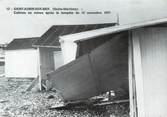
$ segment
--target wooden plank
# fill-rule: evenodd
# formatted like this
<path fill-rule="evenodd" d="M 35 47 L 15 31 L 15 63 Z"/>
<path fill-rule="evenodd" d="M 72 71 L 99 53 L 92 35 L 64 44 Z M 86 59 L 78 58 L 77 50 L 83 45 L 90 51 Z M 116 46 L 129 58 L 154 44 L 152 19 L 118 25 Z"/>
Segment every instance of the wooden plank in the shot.
<path fill-rule="evenodd" d="M 136 87 L 137 99 L 137 105 L 138 113 L 138 117 L 145 117 L 144 99 L 144 92 L 143 79 L 142 70 L 141 55 L 140 45 L 139 38 L 140 40 L 139 36 L 135 36 L 137 35 L 133 36 L 132 40 L 133 44 L 133 53 L 134 71 Z"/>
<path fill-rule="evenodd" d="M 31 91 L 32 88 L 37 84 L 39 80 L 39 76 L 36 78 L 35 78 L 27 89 L 26 91 Z"/>
<path fill-rule="evenodd" d="M 37 70 L 38 68 L 39 81 L 39 89 L 42 90 L 42 85 L 41 72 L 41 66 L 40 53 L 40 48 L 38 46 L 37 50 L 38 56 L 38 66 Z"/>
<path fill-rule="evenodd" d="M 137 107 L 136 98 L 136 87 L 135 83 L 136 83 L 135 81 L 133 63 L 133 52 L 132 37 L 132 33 L 133 32 L 129 31 L 129 49 L 128 47 L 129 53 L 128 51 L 129 55 L 128 53 L 129 57 L 128 55 L 129 61 L 128 59 L 129 63 L 129 67 L 128 65 L 129 73 L 129 93 L 130 107 L 130 117 L 137 117 L 137 110 L 136 105 Z"/>
<path fill-rule="evenodd" d="M 131 33 L 129 30 L 129 46 L 128 50 L 129 50 L 128 54 L 129 56 L 128 57 L 129 61 L 128 59 L 129 65 L 128 67 L 129 71 L 129 93 L 130 107 L 130 117 L 135 117 L 133 111 L 134 113 L 133 99 L 133 89 L 132 84 L 133 86 L 132 81 L 133 74 L 132 71 L 132 44 L 131 40 L 132 42 Z"/>
<path fill-rule="evenodd" d="M 124 99 L 126 100 L 122 100 L 108 101 L 102 102 L 95 104 L 92 105 L 96 106 L 100 106 L 107 105 L 116 104 L 129 102 L 129 99 Z"/>

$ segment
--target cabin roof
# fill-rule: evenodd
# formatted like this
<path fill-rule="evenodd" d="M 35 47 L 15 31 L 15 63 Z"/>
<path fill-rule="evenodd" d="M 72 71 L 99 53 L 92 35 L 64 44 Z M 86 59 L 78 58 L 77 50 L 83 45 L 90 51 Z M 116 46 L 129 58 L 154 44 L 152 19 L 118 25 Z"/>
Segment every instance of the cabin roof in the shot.
<path fill-rule="evenodd" d="M 14 39 L 9 43 L 5 49 L 6 50 L 13 50 L 26 49 L 35 48 L 32 46 L 35 41 L 38 41 L 36 40 L 40 38 L 38 37 L 33 37 L 31 38 L 18 38 Z"/>
<path fill-rule="evenodd" d="M 103 24 L 92 24 L 82 25 L 84 24 L 80 25 L 55 25 L 48 29 L 40 38 L 40 40 L 39 38 L 35 44 L 34 42 L 34 46 L 51 47 L 60 47 L 59 38 L 59 36 L 71 34 L 87 31 L 92 30 L 98 29 L 106 27 L 113 26 L 116 24 L 114 23 L 105 23 Z"/>
<path fill-rule="evenodd" d="M 60 36 L 60 41 L 74 41 L 72 42 L 82 41 L 94 38 L 105 35 L 110 34 L 118 33 L 121 32 L 135 29 L 145 27 L 151 26 L 164 24 L 165 23 L 166 25 L 167 21 L 167 18 L 163 18 L 161 19 L 151 20 L 143 22 L 141 22 L 130 24 L 120 25 L 109 27 L 98 29 L 93 30 L 89 31 L 82 32 L 68 35 Z"/>

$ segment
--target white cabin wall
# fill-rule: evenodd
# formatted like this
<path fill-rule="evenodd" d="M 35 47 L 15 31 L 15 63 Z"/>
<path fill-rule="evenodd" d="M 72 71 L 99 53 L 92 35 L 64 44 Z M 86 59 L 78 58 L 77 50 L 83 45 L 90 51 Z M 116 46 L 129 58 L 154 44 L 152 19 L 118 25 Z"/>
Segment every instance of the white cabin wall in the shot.
<path fill-rule="evenodd" d="M 77 48 L 77 44 L 75 42 L 71 41 L 64 41 L 62 42 L 61 43 L 62 52 L 63 56 L 64 64 L 66 64 L 74 60 L 75 60 L 76 56 Z"/>
<path fill-rule="evenodd" d="M 54 68 L 55 70 L 63 65 L 64 65 L 63 57 L 62 52 L 63 51 L 54 51 Z"/>
<path fill-rule="evenodd" d="M 142 74 L 143 85 L 144 103 L 145 117 L 166 117 L 167 115 L 167 110 L 166 112 L 167 106 L 167 73 L 166 75 L 167 69 L 167 28 L 164 27 L 160 28 L 156 27 L 154 28 L 144 28 L 133 32 L 133 39 L 135 39 L 139 38 L 140 48 L 141 54 Z M 137 90 L 137 94 L 142 91 L 143 90 Z M 139 114 L 141 110 L 138 110 Z M 134 65 L 136 64 L 135 62 Z"/>
<path fill-rule="evenodd" d="M 5 53 L 5 76 L 8 77 L 25 78 L 25 77 L 27 78 L 31 77 L 36 78 L 38 74 L 37 65 L 37 50 L 35 49 L 25 49 L 21 50 L 6 50 Z"/>

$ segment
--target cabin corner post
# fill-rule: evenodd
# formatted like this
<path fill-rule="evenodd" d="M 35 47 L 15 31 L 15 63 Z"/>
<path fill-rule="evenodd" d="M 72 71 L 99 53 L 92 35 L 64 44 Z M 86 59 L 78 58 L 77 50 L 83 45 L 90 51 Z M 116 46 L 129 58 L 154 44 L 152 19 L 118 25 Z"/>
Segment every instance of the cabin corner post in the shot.
<path fill-rule="evenodd" d="M 133 70 L 134 78 L 133 85 L 135 82 L 136 88 L 136 94 L 137 106 L 136 104 L 137 112 L 137 117 L 145 117 L 145 113 L 144 98 L 144 87 L 142 68 L 141 53 L 140 42 L 140 38 L 135 31 L 132 31 L 132 49 L 133 61 L 132 66 L 133 64 Z"/>
<path fill-rule="evenodd" d="M 130 117 L 136 117 L 134 111 L 133 95 L 133 84 L 132 80 L 133 76 L 132 65 L 133 58 L 132 57 L 132 38 L 131 33 L 132 35 L 131 31 L 128 31 L 128 70 L 129 84 L 129 100 L 130 104 L 129 105 L 130 111 L 129 115 L 130 113 Z"/>
<path fill-rule="evenodd" d="M 39 82 L 39 89 L 42 90 L 42 85 L 41 72 L 41 66 L 40 53 L 40 47 L 37 48 L 37 54 L 38 52 L 37 56 L 38 54 L 38 74 L 39 80 L 38 78 Z"/>

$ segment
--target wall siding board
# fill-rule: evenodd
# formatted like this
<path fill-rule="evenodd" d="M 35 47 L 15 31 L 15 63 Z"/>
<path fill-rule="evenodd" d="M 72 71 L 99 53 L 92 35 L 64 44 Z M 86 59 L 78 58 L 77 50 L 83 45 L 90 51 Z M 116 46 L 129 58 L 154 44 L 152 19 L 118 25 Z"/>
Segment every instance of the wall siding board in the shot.
<path fill-rule="evenodd" d="M 167 100 L 166 102 L 167 96 L 167 77 L 166 73 L 167 63 L 167 28 L 165 27 L 153 27 L 151 28 L 145 28 L 137 30 L 134 33 L 134 37 L 135 37 L 139 38 L 140 42 L 141 54 L 142 70 L 143 74 L 143 78 L 144 98 L 144 103 L 145 113 L 145 117 L 166 117 L 167 115 L 167 110 L 166 112 L 167 104 Z M 141 90 L 136 90 L 139 91 Z"/>

